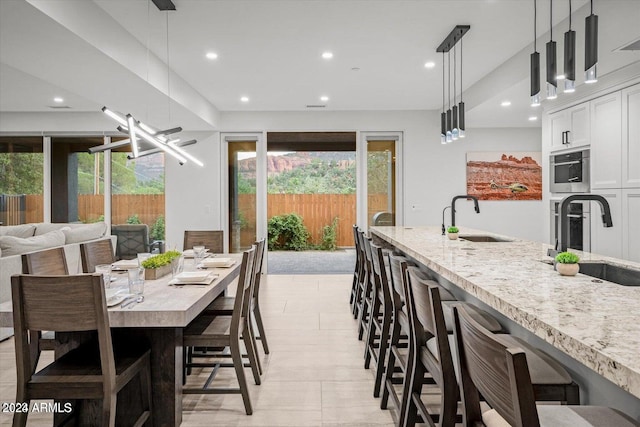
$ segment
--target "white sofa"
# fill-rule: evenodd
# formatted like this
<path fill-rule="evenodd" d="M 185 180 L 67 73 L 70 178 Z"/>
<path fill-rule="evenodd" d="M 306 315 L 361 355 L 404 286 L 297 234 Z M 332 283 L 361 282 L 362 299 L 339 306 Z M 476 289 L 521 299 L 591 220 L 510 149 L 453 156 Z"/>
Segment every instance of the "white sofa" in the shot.
<path fill-rule="evenodd" d="M 15 226 L 0 226 L 0 304 L 11 300 L 11 276 L 22 272 L 22 266 L 21 255 L 24 254 L 54 247 L 64 247 L 69 273 L 73 274 L 82 273 L 80 250 L 80 243 L 108 238 L 112 238 L 114 249 L 116 245 L 116 236 L 107 235 L 107 228 L 104 222 L 89 224 L 57 224 L 45 223 L 27 224 Z M 13 328 L 0 328 L 0 341 L 13 335 Z"/>

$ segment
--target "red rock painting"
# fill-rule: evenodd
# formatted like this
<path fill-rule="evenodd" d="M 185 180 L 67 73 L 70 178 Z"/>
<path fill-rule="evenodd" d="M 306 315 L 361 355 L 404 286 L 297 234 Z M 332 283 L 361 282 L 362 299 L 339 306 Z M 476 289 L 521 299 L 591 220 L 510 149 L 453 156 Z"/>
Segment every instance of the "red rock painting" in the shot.
<path fill-rule="evenodd" d="M 481 200 L 542 200 L 542 192 L 541 152 L 520 152 L 504 153 L 472 152 L 467 154 L 467 193 L 476 197 Z"/>

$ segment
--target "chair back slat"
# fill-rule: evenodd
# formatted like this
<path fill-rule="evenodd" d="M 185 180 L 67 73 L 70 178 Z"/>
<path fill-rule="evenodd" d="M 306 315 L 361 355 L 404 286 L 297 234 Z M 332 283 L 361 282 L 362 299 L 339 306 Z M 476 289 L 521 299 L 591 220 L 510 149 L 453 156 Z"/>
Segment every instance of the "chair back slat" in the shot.
<path fill-rule="evenodd" d="M 420 324 L 424 330 L 429 332 L 431 336 L 436 336 L 437 332 L 434 315 L 432 308 L 433 304 L 429 289 L 429 281 L 425 281 L 421 276 L 417 267 L 407 267 L 407 273 L 409 276 L 411 288 L 413 292 L 413 301 L 417 318 Z"/>
<path fill-rule="evenodd" d="M 512 392 L 512 385 L 506 347 L 499 341 L 495 335 L 480 325 L 467 313 L 463 307 L 454 307 L 455 332 L 460 360 L 460 371 L 465 411 L 471 414 L 479 414 L 478 392 L 484 397 L 489 405 L 493 408 L 510 424 L 516 426 L 522 426 L 522 420 L 519 416 L 520 410 L 518 399 Z M 528 421 L 527 425 L 539 425 L 534 401 L 522 402 L 530 409 L 523 411 L 530 414 L 535 413 L 535 419 Z M 516 362 L 520 376 L 519 381 L 527 381 L 522 378 L 522 363 L 524 362 L 525 373 L 529 383 L 529 389 L 532 390 L 525 359 L 519 358 Z M 467 408 L 468 403 L 474 406 Z M 533 404 L 533 412 L 530 411 Z"/>
<path fill-rule="evenodd" d="M 370 243 L 370 247 L 372 254 L 372 263 L 374 274 L 378 283 L 377 286 L 383 291 L 385 310 L 390 308 L 392 297 L 390 293 L 389 283 L 387 275 L 387 271 L 384 264 L 384 255 L 382 247 L 374 244 L 375 243 Z"/>
<path fill-rule="evenodd" d="M 390 289 L 392 293 L 392 301 L 395 307 L 395 310 L 400 310 L 405 299 L 404 292 L 403 263 L 405 268 L 409 265 L 409 261 L 406 257 L 389 253 L 390 277 Z"/>
<path fill-rule="evenodd" d="M 251 248 L 243 253 L 238 281 L 230 329 L 232 336 L 239 339 L 241 323 L 242 319 L 247 317 L 250 305 L 253 280 L 253 267 L 255 260 L 255 245 Z"/>
<path fill-rule="evenodd" d="M 149 230 L 147 224 L 119 224 L 111 226 L 112 234 L 117 236 L 116 251 L 116 255 L 118 259 L 134 259 L 140 253 L 150 252 Z"/>
<path fill-rule="evenodd" d="M 214 253 L 222 253 L 224 250 L 224 232 L 221 230 L 185 230 L 184 234 L 183 247 L 184 250 L 193 248 L 195 246 L 202 246 Z"/>
<path fill-rule="evenodd" d="M 61 247 L 56 247 L 58 248 L 46 249 L 41 251 L 24 254 L 22 256 L 23 274 L 45 275 L 69 275 L 64 249 Z"/>
<path fill-rule="evenodd" d="M 95 266 L 103 264 L 111 264 L 116 261 L 111 239 L 105 239 L 81 244 L 80 249 L 83 273 L 91 273 L 95 272 Z"/>
<path fill-rule="evenodd" d="M 261 281 L 263 273 L 263 269 L 264 253 L 266 243 L 266 239 L 263 238 L 255 242 L 256 249 L 254 270 L 255 270 L 255 280 L 253 288 L 253 294 L 254 304 L 257 299 L 259 294 L 260 286 Z"/>

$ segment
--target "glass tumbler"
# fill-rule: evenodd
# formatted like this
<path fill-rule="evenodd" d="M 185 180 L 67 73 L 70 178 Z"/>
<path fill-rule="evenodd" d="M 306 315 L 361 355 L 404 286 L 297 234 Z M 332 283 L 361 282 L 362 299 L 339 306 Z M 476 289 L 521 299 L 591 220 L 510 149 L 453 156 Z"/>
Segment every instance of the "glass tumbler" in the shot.
<path fill-rule="evenodd" d="M 184 268 L 184 258 L 185 257 L 182 256 L 175 258 L 171 261 L 172 277 L 174 277 L 182 272 Z"/>
<path fill-rule="evenodd" d="M 137 267 L 128 270 L 128 277 L 129 293 L 133 295 L 141 295 L 144 293 L 145 269 L 141 267 Z"/>
<path fill-rule="evenodd" d="M 103 264 L 99 265 L 95 265 L 95 273 L 98 274 L 102 274 L 103 276 L 103 281 L 106 288 L 110 288 L 111 276 L 111 271 L 112 269 L 111 264 Z"/>
<path fill-rule="evenodd" d="M 205 247 L 203 246 L 194 246 L 193 248 L 194 258 L 194 262 L 195 268 L 198 268 L 198 266 L 202 261 L 204 257 L 205 251 Z"/>

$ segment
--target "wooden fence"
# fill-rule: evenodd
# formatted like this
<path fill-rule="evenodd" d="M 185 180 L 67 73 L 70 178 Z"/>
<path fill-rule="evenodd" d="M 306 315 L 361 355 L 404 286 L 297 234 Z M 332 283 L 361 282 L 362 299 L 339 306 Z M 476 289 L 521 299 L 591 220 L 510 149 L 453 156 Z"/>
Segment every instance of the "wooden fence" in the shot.
<path fill-rule="evenodd" d="M 334 218 L 338 218 L 337 239 L 337 246 L 349 247 L 354 245 L 351 226 L 356 222 L 356 194 L 269 194 L 267 200 L 268 204 L 267 217 L 284 214 L 295 213 L 300 215 L 311 235 L 311 242 L 317 244 L 321 242 L 323 227 L 331 224 Z M 130 215 L 137 214 L 141 222 L 151 226 L 157 219 L 159 215 L 164 215 L 165 203 L 165 195 L 113 195 L 112 200 L 112 224 L 125 223 Z M 252 241 L 255 237 L 255 215 L 256 207 L 254 194 L 240 194 L 239 201 L 244 224 L 251 224 L 242 228 L 242 241 Z M 78 195 L 78 211 L 80 220 L 88 222 L 97 220 L 103 211 L 104 195 Z M 43 195 L 25 195 L 25 222 L 41 222 L 43 218 Z M 368 220 L 377 212 L 387 210 L 387 194 L 375 194 L 368 197 Z M 5 225 L 11 225 L 8 221 Z"/>

